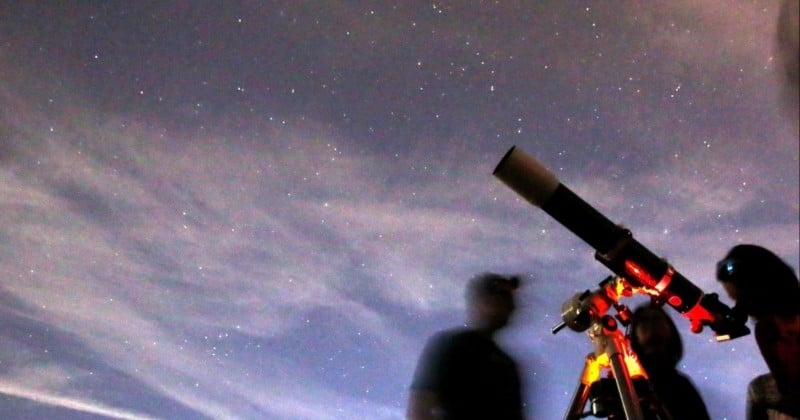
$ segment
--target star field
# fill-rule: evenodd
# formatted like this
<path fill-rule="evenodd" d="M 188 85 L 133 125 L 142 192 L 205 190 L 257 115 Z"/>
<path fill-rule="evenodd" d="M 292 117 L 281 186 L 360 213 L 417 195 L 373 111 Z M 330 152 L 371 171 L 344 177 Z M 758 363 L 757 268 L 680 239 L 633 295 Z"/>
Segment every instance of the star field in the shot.
<path fill-rule="evenodd" d="M 797 269 L 800 252 L 797 116 L 782 98 L 786 89 L 776 38 L 778 1 L 628 4 L 501 1 L 455 2 L 272 2 L 11 2 L 0 15 L 0 388 L 1 417 L 403 419 L 409 381 L 426 337 L 436 331 L 463 323 L 463 283 L 474 274 L 485 271 L 523 274 L 518 314 L 499 340 L 522 365 L 528 416 L 559 419 L 566 409 L 591 343 L 584 336 L 567 331 L 552 335 L 564 299 L 595 285 L 609 273 L 593 259 L 593 250 L 548 216 L 522 200 L 490 174 L 509 146 L 517 145 L 554 171 L 559 179 L 612 220 L 630 228 L 636 238 L 707 292 L 725 293 L 713 279 L 715 262 L 738 242 L 768 246 Z M 743 419 L 746 382 L 766 369 L 751 336 L 717 344 L 709 330 L 695 336 L 678 313 L 673 313 L 687 349 L 680 368 L 695 381 L 713 418 Z"/>

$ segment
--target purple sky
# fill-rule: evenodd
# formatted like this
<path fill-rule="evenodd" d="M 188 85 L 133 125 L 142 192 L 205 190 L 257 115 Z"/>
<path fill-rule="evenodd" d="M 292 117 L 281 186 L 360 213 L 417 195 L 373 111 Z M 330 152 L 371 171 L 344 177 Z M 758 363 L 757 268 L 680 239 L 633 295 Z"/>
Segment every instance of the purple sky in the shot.
<path fill-rule="evenodd" d="M 429 334 L 464 322 L 463 286 L 468 277 L 487 270 L 526 276 L 515 323 L 498 338 L 522 365 L 529 413 L 534 418 L 561 418 L 592 344 L 584 335 L 566 331 L 551 336 L 563 302 L 576 292 L 594 288 L 609 272 L 593 259 L 593 250 L 539 209 L 529 205 L 490 174 L 507 149 L 515 144 L 553 170 L 560 180 L 612 220 L 630 228 L 638 240 L 705 291 L 725 294 L 713 278 L 715 262 L 737 243 L 757 243 L 772 249 L 797 269 L 799 252 L 798 117 L 785 102 L 776 37 L 778 2 L 678 1 L 646 2 L 501 1 L 451 2 L 328 1 L 6 2 L 0 14 L 0 417 L 143 418 L 401 419 L 415 362 Z M 681 368 L 696 383 L 714 419 L 742 419 L 748 379 L 766 370 L 751 336 L 716 344 L 711 331 L 692 335 L 685 320 L 673 311 L 687 347 Z"/>

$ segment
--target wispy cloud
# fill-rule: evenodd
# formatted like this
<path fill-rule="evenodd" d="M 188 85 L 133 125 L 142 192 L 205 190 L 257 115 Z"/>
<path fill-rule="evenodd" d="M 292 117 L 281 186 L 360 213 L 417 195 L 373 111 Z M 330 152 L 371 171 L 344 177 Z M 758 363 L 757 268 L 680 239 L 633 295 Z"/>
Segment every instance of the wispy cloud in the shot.
<path fill-rule="evenodd" d="M 153 417 L 131 411 L 108 406 L 91 400 L 85 400 L 50 394 L 41 391 L 37 389 L 31 389 L 21 388 L 16 384 L 0 381 L 0 393 L 7 395 L 31 400 L 43 404 L 70 409 L 75 411 L 103 416 L 116 419 L 135 420 L 139 420 L 152 419 Z"/>

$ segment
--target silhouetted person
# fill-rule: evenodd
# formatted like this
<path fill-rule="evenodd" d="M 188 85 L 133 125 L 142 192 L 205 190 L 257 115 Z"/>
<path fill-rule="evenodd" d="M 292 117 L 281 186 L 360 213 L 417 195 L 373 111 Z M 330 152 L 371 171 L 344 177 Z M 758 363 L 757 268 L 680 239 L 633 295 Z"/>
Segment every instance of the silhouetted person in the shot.
<path fill-rule="evenodd" d="M 419 360 L 410 389 L 407 416 L 411 419 L 522 419 L 521 383 L 516 362 L 500 348 L 493 339 L 494 333 L 506 326 L 515 308 L 513 293 L 519 285 L 519 278 L 488 273 L 472 278 L 467 287 L 468 326 L 440 332 L 430 338 Z"/>
<path fill-rule="evenodd" d="M 691 380 L 676 368 L 683 355 L 683 344 L 675 323 L 661 307 L 652 303 L 640 306 L 633 313 L 630 328 L 631 347 L 639 359 L 646 373 L 657 398 L 675 420 L 690 419 L 706 419 L 710 418 L 703 400 Z"/>
<path fill-rule="evenodd" d="M 771 373 L 758 376 L 750 382 L 748 388 L 747 419 L 800 419 L 800 281 L 792 268 L 771 251 L 756 245 L 744 244 L 733 247 L 717 265 L 717 279 L 721 282 L 731 298 L 737 301 L 734 309 L 748 314 L 754 322 L 754 335 L 760 351 Z"/>

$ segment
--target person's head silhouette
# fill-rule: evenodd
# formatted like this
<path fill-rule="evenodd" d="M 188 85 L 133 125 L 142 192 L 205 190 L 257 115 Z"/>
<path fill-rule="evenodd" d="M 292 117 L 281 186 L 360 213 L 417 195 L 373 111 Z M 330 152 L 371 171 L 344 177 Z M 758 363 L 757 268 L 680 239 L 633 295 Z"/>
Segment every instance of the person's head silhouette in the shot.
<path fill-rule="evenodd" d="M 504 276 L 492 273 L 485 273 L 472 278 L 467 285 L 466 297 L 470 326 L 490 334 L 504 327 L 509 321 L 515 309 L 514 292 L 519 286 L 519 278 Z"/>

